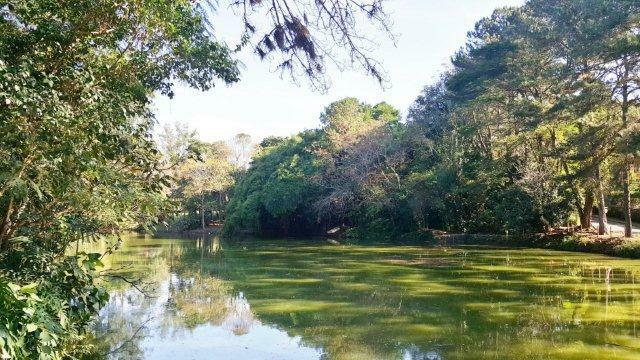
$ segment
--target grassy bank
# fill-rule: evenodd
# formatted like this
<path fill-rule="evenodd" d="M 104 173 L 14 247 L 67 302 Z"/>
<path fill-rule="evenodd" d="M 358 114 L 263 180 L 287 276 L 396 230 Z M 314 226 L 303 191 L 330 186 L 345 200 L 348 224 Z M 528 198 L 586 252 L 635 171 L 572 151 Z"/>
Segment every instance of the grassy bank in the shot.
<path fill-rule="evenodd" d="M 439 245 L 485 245 L 515 247 L 527 247 L 602 254 L 613 256 L 629 258 L 640 258 L 640 238 L 636 237 L 635 238 L 627 239 L 621 237 L 599 236 L 589 233 L 559 233 L 557 234 L 536 234 L 520 236 L 491 235 L 471 234 L 437 234 L 433 236 L 432 242 Z"/>

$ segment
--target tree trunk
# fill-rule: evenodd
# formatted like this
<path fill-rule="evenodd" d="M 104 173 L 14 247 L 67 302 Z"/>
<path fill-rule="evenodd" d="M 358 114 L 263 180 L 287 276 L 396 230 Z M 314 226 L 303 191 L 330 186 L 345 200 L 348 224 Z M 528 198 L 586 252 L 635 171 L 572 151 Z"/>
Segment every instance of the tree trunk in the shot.
<path fill-rule="evenodd" d="M 200 211 L 201 213 L 201 226 L 204 234 L 205 228 L 205 211 L 204 206 L 202 206 Z"/>
<path fill-rule="evenodd" d="M 11 216 L 13 209 L 13 198 L 10 198 L 8 202 L 5 214 L 0 225 L 0 251 L 6 251 L 9 246 L 9 231 L 11 220 Z"/>
<path fill-rule="evenodd" d="M 201 224 L 203 235 L 204 235 L 205 230 L 206 226 L 205 221 L 205 206 L 204 193 L 202 193 L 200 194 L 201 206 L 200 210 L 201 216 Z"/>
<path fill-rule="evenodd" d="M 624 236 L 628 238 L 632 237 L 632 231 L 631 208 L 630 185 L 630 166 L 625 160 L 624 168 L 622 176 L 623 184 L 623 202 L 624 224 Z"/>
<path fill-rule="evenodd" d="M 607 219 L 605 202 L 605 198 L 600 170 L 600 164 L 596 168 L 596 177 L 598 189 L 598 201 L 599 223 L 598 234 L 603 235 L 607 233 Z"/>
<path fill-rule="evenodd" d="M 583 200 L 578 187 L 574 181 L 570 181 L 570 188 L 573 193 L 575 200 L 576 207 L 578 211 L 581 225 L 581 229 L 588 230 L 591 226 L 591 221 L 594 198 L 593 192 L 588 189 L 586 190 L 584 202 L 584 208 L 582 204 Z M 564 172 L 567 177 L 571 177 L 571 172 L 570 174 L 569 168 L 565 160 L 562 157 L 560 160 L 562 168 Z M 552 132 L 553 142 L 555 145 L 555 134 L 556 133 Z"/>
<path fill-rule="evenodd" d="M 624 229 L 625 237 L 629 238 L 632 237 L 631 205 L 630 188 L 630 178 L 631 164 L 628 157 L 625 157 L 623 165 L 622 182 L 623 180 L 623 208 L 625 225 Z M 628 124 L 629 96 L 629 84 L 628 82 L 630 69 L 627 55 L 624 58 L 624 73 L 622 91 L 622 122 L 624 127 L 626 128 Z"/>
<path fill-rule="evenodd" d="M 585 196 L 584 205 L 581 212 L 580 223 L 582 230 L 587 230 L 591 228 L 591 221 L 593 213 L 594 198 L 594 194 L 591 190 L 587 190 Z"/>

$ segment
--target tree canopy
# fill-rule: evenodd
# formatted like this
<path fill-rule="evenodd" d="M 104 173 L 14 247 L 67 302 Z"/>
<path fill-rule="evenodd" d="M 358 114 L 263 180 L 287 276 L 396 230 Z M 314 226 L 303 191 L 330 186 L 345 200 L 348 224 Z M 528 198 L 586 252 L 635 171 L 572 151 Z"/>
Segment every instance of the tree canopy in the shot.
<path fill-rule="evenodd" d="M 86 350 L 81 342 L 90 318 L 108 298 L 95 277 L 108 275 L 94 272 L 100 265 L 100 254 L 68 253 L 73 246 L 106 235 L 117 235 L 123 230 L 155 224 L 171 205 L 167 197 L 172 174 L 152 138 L 152 129 L 155 123 L 151 103 L 154 96 L 172 96 L 175 83 L 184 83 L 198 90 L 208 90 L 218 84 L 232 84 L 241 78 L 233 49 L 217 39 L 209 20 L 214 3 L 207 1 L 174 0 L 168 1 L 124 0 L 7 0 L 0 2 L 0 208 L 0 333 L 0 357 L 54 359 L 74 357 Z M 287 68 L 304 68 L 303 75 L 315 79 L 324 72 L 322 46 L 316 45 L 321 37 L 349 46 L 353 58 L 361 60 L 367 72 L 377 74 L 353 37 L 355 12 L 365 11 L 376 22 L 380 3 L 369 7 L 357 1 L 335 1 L 307 9 L 302 13 L 264 8 L 259 0 L 244 3 L 254 11 L 273 15 L 273 30 L 267 32 L 283 55 L 292 57 Z M 205 184 L 211 184 L 209 171 L 228 161 L 208 152 L 204 163 L 186 171 L 195 184 L 184 189 L 192 194 L 199 193 Z M 197 149 L 183 146 L 181 139 L 164 150 L 175 153 L 169 163 L 192 156 Z M 243 16 L 248 32 L 255 31 L 247 11 Z M 302 5 L 304 1 L 277 1 L 279 6 Z M 264 36 L 256 49 L 268 45 Z M 328 15 L 332 23 L 320 25 Z M 252 41 L 247 34 L 243 42 Z M 319 16 L 313 26 L 310 21 Z"/>
<path fill-rule="evenodd" d="M 311 232 L 342 225 L 363 229 L 377 223 L 385 223 L 380 228 L 396 228 L 399 233 L 433 228 L 447 231 L 481 233 L 533 233 L 572 223 L 590 229 L 593 206 L 598 206 L 601 234 L 607 231 L 606 212 L 625 218 L 626 236 L 631 236 L 632 204 L 638 197 L 638 183 L 634 173 L 637 166 L 639 73 L 640 51 L 638 33 L 640 22 L 638 4 L 628 1 L 566 1 L 530 0 L 523 7 L 498 9 L 490 16 L 479 21 L 468 35 L 467 43 L 451 57 L 451 66 L 436 83 L 426 87 L 409 109 L 406 121 L 398 121 L 398 112 L 383 104 L 372 107 L 350 98 L 329 105 L 320 117 L 323 128 L 312 133 L 318 138 L 296 151 L 310 155 L 317 167 L 312 178 L 316 185 L 314 195 L 295 206 L 315 212 L 304 216 Z M 239 194 L 244 199 L 253 199 L 255 206 L 261 204 L 260 191 Z M 269 154 L 256 157 L 256 164 L 262 164 Z M 236 207 L 230 206 L 230 216 L 234 219 Z M 259 222 L 247 227 L 259 230 Z M 271 169 L 282 164 L 269 162 Z M 257 170 L 249 169 L 249 177 Z"/>

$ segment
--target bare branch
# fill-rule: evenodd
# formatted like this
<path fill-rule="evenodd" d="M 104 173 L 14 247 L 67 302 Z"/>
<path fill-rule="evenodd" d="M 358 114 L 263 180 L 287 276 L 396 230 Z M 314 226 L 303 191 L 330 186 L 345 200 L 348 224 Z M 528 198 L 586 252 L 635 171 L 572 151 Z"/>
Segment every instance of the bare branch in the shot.
<path fill-rule="evenodd" d="M 262 59 L 276 58 L 278 69 L 289 74 L 294 81 L 301 76 L 308 78 L 313 87 L 323 92 L 328 88 L 329 80 L 326 74 L 326 64 L 328 60 L 340 69 L 351 68 L 360 68 L 378 81 L 382 86 L 386 81 L 381 63 L 372 55 L 378 43 L 364 34 L 363 24 L 368 23 L 377 27 L 393 41 L 395 40 L 390 28 L 390 20 L 383 8 L 384 0 L 232 0 L 231 5 L 241 9 L 246 33 L 255 34 L 258 30 L 258 22 L 264 27 L 258 40 L 254 45 L 254 50 Z"/>

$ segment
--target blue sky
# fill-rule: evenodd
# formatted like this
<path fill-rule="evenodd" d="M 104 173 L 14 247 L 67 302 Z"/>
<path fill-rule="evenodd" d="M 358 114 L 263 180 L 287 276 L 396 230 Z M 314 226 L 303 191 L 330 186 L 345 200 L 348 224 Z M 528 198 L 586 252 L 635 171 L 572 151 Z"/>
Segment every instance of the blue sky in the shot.
<path fill-rule="evenodd" d="M 521 5 L 524 0 L 388 0 L 387 7 L 393 22 L 393 31 L 397 36 L 396 46 L 382 34 L 374 34 L 380 45 L 374 56 L 383 63 L 390 82 L 386 89 L 382 89 L 375 80 L 360 71 L 339 72 L 333 68 L 329 68 L 329 75 L 332 80 L 332 86 L 326 94 L 315 92 L 304 82 L 297 86 L 273 70 L 274 65 L 260 60 L 248 48 L 238 54 L 238 58 L 243 64 L 240 82 L 230 86 L 221 85 L 207 92 L 201 92 L 181 86 L 177 86 L 175 98 L 157 97 L 154 102 L 155 112 L 159 123 L 181 122 L 196 130 L 200 139 L 207 141 L 225 140 L 240 132 L 248 133 L 258 141 L 266 136 L 273 135 L 283 136 L 319 126 L 319 115 L 327 104 L 344 97 L 352 96 L 372 104 L 385 101 L 400 109 L 403 115 L 425 85 L 435 82 L 446 68 L 452 54 L 464 44 L 467 31 L 472 29 L 475 22 L 500 7 Z M 241 22 L 229 9 L 221 8 L 213 19 L 214 26 L 219 37 L 231 44 L 235 44 L 241 32 Z"/>

